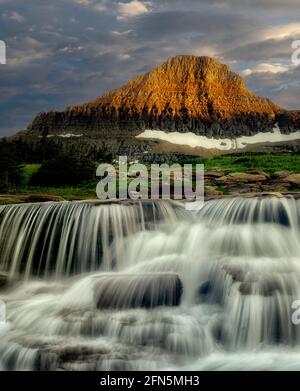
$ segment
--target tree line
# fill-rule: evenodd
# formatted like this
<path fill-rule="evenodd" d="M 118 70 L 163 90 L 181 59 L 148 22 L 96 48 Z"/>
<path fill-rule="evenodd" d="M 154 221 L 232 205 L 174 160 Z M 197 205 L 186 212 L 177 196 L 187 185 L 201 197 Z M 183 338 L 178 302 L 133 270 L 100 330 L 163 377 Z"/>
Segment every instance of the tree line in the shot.
<path fill-rule="evenodd" d="M 77 185 L 95 178 L 96 166 L 96 162 L 94 155 L 89 156 L 81 154 L 76 151 L 71 149 L 65 150 L 59 145 L 49 140 L 41 139 L 38 143 L 32 144 L 28 143 L 21 139 L 12 140 L 0 139 L 0 193 L 6 193 L 15 191 L 18 186 L 22 185 L 24 165 L 27 163 L 41 163 L 40 169 L 31 178 L 29 185 L 36 186 L 52 186 Z M 104 159 L 110 158 L 103 155 Z M 97 161 L 102 161 L 101 156 Z"/>

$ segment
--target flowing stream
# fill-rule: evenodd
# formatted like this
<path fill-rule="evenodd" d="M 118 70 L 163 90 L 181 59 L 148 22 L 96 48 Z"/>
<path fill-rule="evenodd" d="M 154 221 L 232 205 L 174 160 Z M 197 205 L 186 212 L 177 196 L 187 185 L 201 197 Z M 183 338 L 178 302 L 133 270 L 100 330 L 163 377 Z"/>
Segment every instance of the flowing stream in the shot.
<path fill-rule="evenodd" d="M 167 201 L 114 203 L 72 202 L 0 206 L 0 300 L 6 304 L 6 319 L 0 319 L 0 370 L 259 370 L 300 370 L 300 326 L 292 322 L 293 302 L 300 299 L 300 199 L 273 198 L 232 198 L 208 201 L 200 211 L 187 211 L 182 204 Z"/>

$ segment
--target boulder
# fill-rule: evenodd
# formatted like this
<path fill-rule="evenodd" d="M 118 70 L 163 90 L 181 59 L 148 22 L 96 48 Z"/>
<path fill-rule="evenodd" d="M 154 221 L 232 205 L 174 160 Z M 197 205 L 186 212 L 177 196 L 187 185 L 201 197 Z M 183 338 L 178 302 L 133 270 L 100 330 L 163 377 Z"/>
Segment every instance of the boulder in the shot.
<path fill-rule="evenodd" d="M 272 180 L 273 179 L 279 179 L 281 180 L 289 176 L 292 173 L 289 171 L 277 171 L 275 172 L 271 175 Z"/>
<path fill-rule="evenodd" d="M 267 180 L 267 176 L 260 174 L 254 174 L 235 172 L 236 173 L 231 173 L 227 175 L 220 178 L 216 179 L 216 183 L 224 184 L 231 183 L 246 183 L 263 182 Z"/>
<path fill-rule="evenodd" d="M 26 203 L 43 202 L 60 202 L 64 201 L 64 198 L 60 196 L 57 196 L 45 194 L 29 194 L 31 195 L 18 196 L 18 197 L 21 201 Z"/>
<path fill-rule="evenodd" d="M 147 308 L 149 309 L 161 306 L 179 306 L 183 289 L 182 283 L 178 275 L 174 273 L 158 273 L 130 274 L 113 273 L 101 276 L 95 286 L 94 296 L 97 309 L 117 309 L 140 308 Z"/>
<path fill-rule="evenodd" d="M 269 183 L 265 185 L 262 185 L 262 191 L 264 192 L 279 193 L 286 192 L 288 189 L 290 185 L 288 184 L 283 184 L 277 183 L 271 184 L 273 183 Z"/>
<path fill-rule="evenodd" d="M 225 172 L 222 170 L 207 170 L 209 171 L 205 171 L 205 177 L 210 177 L 217 178 L 221 177 L 225 175 Z"/>
<path fill-rule="evenodd" d="M 252 281 L 246 281 L 241 283 L 239 287 L 239 292 L 243 295 L 250 295 L 254 293 L 264 297 L 270 297 L 275 295 L 276 294 L 293 293 L 291 292 L 285 292 L 283 287 L 279 280 L 274 278 L 270 278 L 268 279 L 263 279 L 260 281 L 255 283 L 254 285 Z"/>
<path fill-rule="evenodd" d="M 260 170 L 250 170 L 246 172 L 249 174 L 257 175 L 261 175 L 264 176 L 268 179 L 272 176 L 268 173 L 264 171 Z"/>
<path fill-rule="evenodd" d="M 64 198 L 60 196 L 51 195 L 45 194 L 40 194 L 18 195 L 9 195 L 3 194 L 5 195 L 0 195 L 0 204 L 4 205 L 5 204 L 14 204 L 25 203 L 54 202 L 60 202 L 64 201 Z"/>
<path fill-rule="evenodd" d="M 9 195 L 0 195 L 0 205 L 4 205 L 15 204 L 22 203 L 25 201 L 21 201 L 17 196 Z"/>
<path fill-rule="evenodd" d="M 291 184 L 295 186 L 300 187 L 300 174 L 292 174 L 288 176 L 285 179 L 286 182 L 290 182 Z"/>
<path fill-rule="evenodd" d="M 6 273 L 0 272 L 0 289 L 6 286 L 8 282 L 8 275 Z"/>
<path fill-rule="evenodd" d="M 205 186 L 205 196 L 214 196 L 223 195 L 223 192 L 219 190 L 214 187 L 210 186 Z"/>

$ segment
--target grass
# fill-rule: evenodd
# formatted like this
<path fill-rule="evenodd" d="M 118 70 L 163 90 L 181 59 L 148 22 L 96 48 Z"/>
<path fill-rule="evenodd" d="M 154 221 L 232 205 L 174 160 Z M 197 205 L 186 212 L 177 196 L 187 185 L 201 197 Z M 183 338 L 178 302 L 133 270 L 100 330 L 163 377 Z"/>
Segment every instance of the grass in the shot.
<path fill-rule="evenodd" d="M 205 165 L 205 170 L 224 170 L 228 172 L 245 172 L 251 170 L 260 170 L 272 173 L 278 171 L 288 171 L 300 173 L 300 154 L 285 153 L 277 154 L 258 154 L 249 153 L 245 154 L 237 154 L 217 156 L 209 160 L 196 159 L 188 162 L 193 163 L 201 163 Z M 185 161 L 180 162 L 185 164 Z"/>
<path fill-rule="evenodd" d="M 285 170 L 293 172 L 300 173 L 300 154 L 284 153 L 264 154 L 247 153 L 243 154 L 237 154 L 217 156 L 209 160 L 203 160 L 198 158 L 192 159 L 188 159 L 178 162 L 182 164 L 187 163 L 201 163 L 205 165 L 205 170 L 223 170 L 227 172 L 245 172 L 251 170 L 261 170 L 271 173 L 277 171 L 283 171 Z M 31 194 L 46 194 L 60 196 L 67 200 L 97 199 L 96 191 L 97 179 L 74 186 L 52 187 L 30 186 L 30 180 L 34 174 L 39 170 L 41 164 L 25 164 L 23 172 L 23 179 L 21 185 L 12 192 L 14 194 L 24 195 Z M 169 162 L 171 164 L 176 162 Z M 148 170 L 149 165 L 147 164 Z"/>
<path fill-rule="evenodd" d="M 77 200 L 92 199 L 96 199 L 97 197 L 95 190 L 97 185 L 90 185 L 90 188 L 86 185 L 79 185 L 76 187 L 67 186 L 63 187 L 32 187 L 34 186 L 19 187 L 17 190 L 17 194 L 21 195 L 38 194 L 45 194 L 49 195 L 60 196 L 67 200 Z"/>
<path fill-rule="evenodd" d="M 272 173 L 278 171 L 283 171 L 285 170 L 295 172 L 300 172 L 300 155 L 296 154 L 258 154 L 256 155 L 249 154 L 245 155 L 232 155 L 216 157 L 213 159 L 206 162 L 205 167 L 207 169 L 224 168 L 231 172 L 254 170 L 252 169 L 266 171 Z"/>
<path fill-rule="evenodd" d="M 82 183 L 76 186 L 51 187 L 37 186 L 31 186 L 30 181 L 33 175 L 38 171 L 42 164 L 25 164 L 24 167 L 22 175 L 23 175 L 22 183 L 13 193 L 18 195 L 41 194 L 45 194 L 57 196 L 60 196 L 67 200 L 74 200 L 93 199 L 97 198 L 96 192 L 96 188 L 97 180 L 88 182 Z"/>
<path fill-rule="evenodd" d="M 41 166 L 41 164 L 26 164 L 24 167 L 23 172 L 23 176 L 22 185 L 24 186 L 28 186 L 32 176 L 36 173 L 37 173 Z"/>

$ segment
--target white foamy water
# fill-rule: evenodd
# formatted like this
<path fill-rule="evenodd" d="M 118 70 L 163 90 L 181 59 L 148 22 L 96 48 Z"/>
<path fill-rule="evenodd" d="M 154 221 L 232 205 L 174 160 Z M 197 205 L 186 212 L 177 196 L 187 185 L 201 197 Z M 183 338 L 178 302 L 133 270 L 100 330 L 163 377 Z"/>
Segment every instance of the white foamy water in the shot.
<path fill-rule="evenodd" d="M 227 199 L 207 202 L 200 212 L 189 212 L 174 203 L 163 202 L 114 205 L 83 203 L 42 204 L 0 207 L 0 272 L 9 274 L 8 285 L 0 290 L 0 299 L 6 303 L 6 321 L 0 325 L 0 368 L 15 370 L 161 370 L 165 369 L 204 370 L 300 370 L 300 327 L 291 322 L 293 300 L 300 299 L 300 270 L 299 201 L 283 198 L 260 199 Z"/>

